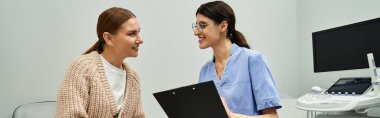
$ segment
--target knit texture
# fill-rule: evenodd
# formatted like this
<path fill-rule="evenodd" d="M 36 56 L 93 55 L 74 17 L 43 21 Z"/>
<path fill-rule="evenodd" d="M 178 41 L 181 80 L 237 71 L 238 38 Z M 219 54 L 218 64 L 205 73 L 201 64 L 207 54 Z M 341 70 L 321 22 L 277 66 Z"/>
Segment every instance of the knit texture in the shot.
<path fill-rule="evenodd" d="M 126 69 L 127 77 L 123 106 L 121 107 L 120 112 L 118 111 L 115 99 L 113 95 L 105 73 L 104 68 L 102 64 L 100 55 L 95 51 L 88 54 L 83 55 L 73 61 L 69 66 L 64 79 L 62 82 L 57 100 L 57 111 L 56 118 L 116 118 L 118 113 L 121 118 L 145 118 L 141 102 L 140 87 L 139 77 L 136 72 L 124 63 L 123 65 Z"/>

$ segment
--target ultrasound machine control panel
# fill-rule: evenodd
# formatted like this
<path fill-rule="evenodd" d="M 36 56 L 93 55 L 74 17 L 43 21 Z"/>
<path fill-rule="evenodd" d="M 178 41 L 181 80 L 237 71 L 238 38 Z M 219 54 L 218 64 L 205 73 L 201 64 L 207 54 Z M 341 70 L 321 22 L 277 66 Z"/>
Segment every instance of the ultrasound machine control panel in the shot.
<path fill-rule="evenodd" d="M 329 88 L 325 91 L 320 93 L 308 93 L 302 96 L 298 99 L 296 103 L 296 107 L 303 110 L 318 111 L 348 111 L 358 109 L 367 108 L 375 106 L 380 106 L 380 97 L 374 94 L 374 90 L 372 86 L 371 79 L 370 77 L 357 77 L 353 78 L 342 78 L 337 81 Z"/>

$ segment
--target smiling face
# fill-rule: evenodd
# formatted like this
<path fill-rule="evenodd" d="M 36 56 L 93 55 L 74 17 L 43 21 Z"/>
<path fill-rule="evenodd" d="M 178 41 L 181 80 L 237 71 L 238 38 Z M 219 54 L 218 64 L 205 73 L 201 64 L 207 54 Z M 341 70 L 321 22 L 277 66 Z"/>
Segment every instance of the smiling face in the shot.
<path fill-rule="evenodd" d="M 122 58 L 131 57 L 137 57 L 138 55 L 139 47 L 143 42 L 142 38 L 139 33 L 141 29 L 138 22 L 136 18 L 130 18 L 130 19 L 123 23 L 118 30 L 116 34 L 109 34 L 109 33 L 105 35 L 106 42 L 109 48 L 112 53 Z"/>
<path fill-rule="evenodd" d="M 219 25 L 217 23 L 216 25 L 214 21 L 205 16 L 201 14 L 197 14 L 196 17 L 196 23 L 194 27 L 194 35 L 198 37 L 199 47 L 199 48 L 203 49 L 207 48 L 212 47 L 217 44 L 220 40 L 221 39 L 225 37 L 225 28 L 223 28 Z"/>

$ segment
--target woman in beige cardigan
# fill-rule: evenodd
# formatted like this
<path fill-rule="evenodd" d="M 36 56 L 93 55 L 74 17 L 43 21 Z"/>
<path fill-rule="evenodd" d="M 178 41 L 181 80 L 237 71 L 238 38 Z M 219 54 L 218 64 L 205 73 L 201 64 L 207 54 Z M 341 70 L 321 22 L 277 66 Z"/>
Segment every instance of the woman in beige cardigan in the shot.
<path fill-rule="evenodd" d="M 73 61 L 69 66 L 64 79 L 61 85 L 57 101 L 57 118 L 71 118 L 75 117 L 86 118 L 110 118 L 114 117 L 121 118 L 144 118 L 140 94 L 140 84 L 139 77 L 136 72 L 123 62 L 124 59 L 128 57 L 137 57 L 138 55 L 139 45 L 143 43 L 143 41 L 139 33 L 140 31 L 140 27 L 135 15 L 130 10 L 114 7 L 103 12 L 98 18 L 97 33 L 99 40 L 88 50 L 78 58 Z"/>

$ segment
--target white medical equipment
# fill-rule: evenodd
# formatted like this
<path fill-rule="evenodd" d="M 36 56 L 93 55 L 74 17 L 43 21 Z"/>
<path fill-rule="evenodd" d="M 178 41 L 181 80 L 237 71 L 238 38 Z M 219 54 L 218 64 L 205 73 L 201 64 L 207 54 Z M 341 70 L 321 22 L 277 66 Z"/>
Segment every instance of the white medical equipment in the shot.
<path fill-rule="evenodd" d="M 371 76 L 372 81 L 372 85 L 374 89 L 375 95 L 378 96 L 380 95 L 380 84 L 379 86 L 380 79 L 380 75 L 377 74 L 380 74 L 380 69 L 376 69 L 375 61 L 372 53 L 368 53 L 370 54 L 367 54 L 368 64 L 369 62 L 369 68 Z"/>
<path fill-rule="evenodd" d="M 299 98 L 296 103 L 296 107 L 303 110 L 318 111 L 349 111 L 359 109 L 367 108 L 376 106 L 380 106 L 380 96 L 375 96 L 373 88 L 371 85 L 371 78 L 363 78 L 341 78 L 333 85 L 323 93 L 309 93 L 304 95 Z"/>
<path fill-rule="evenodd" d="M 365 113 L 371 107 L 376 107 L 380 106 L 380 88 L 379 84 L 380 74 L 380 68 L 376 69 L 374 59 L 372 53 L 367 54 L 371 76 L 372 77 L 359 77 L 341 78 L 337 81 L 329 88 L 327 90 L 320 93 L 308 93 L 298 98 L 295 106 L 299 109 L 308 111 L 308 116 L 314 117 L 316 114 L 316 112 L 335 112 L 354 111 L 357 113 Z M 312 87 L 313 91 L 320 89 L 316 87 Z M 309 114 L 310 110 L 312 112 Z"/>

